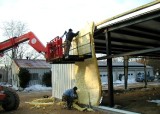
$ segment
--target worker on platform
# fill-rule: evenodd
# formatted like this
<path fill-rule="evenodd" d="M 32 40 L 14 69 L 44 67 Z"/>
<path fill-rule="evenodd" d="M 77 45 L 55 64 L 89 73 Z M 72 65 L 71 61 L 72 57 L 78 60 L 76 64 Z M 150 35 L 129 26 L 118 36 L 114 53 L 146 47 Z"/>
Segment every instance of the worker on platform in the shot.
<path fill-rule="evenodd" d="M 69 52 L 72 40 L 73 40 L 73 38 L 79 34 L 79 31 L 75 33 L 73 33 L 72 29 L 69 29 L 66 35 L 65 44 L 66 42 L 64 49 L 64 54 L 65 58 L 68 58 L 69 54 Z"/>
<path fill-rule="evenodd" d="M 63 94 L 62 97 L 62 101 L 68 102 L 67 103 L 67 108 L 70 110 L 72 106 L 74 100 L 77 99 L 78 99 L 78 95 L 76 91 L 77 91 L 78 88 L 76 86 L 71 89 L 66 90 Z"/>

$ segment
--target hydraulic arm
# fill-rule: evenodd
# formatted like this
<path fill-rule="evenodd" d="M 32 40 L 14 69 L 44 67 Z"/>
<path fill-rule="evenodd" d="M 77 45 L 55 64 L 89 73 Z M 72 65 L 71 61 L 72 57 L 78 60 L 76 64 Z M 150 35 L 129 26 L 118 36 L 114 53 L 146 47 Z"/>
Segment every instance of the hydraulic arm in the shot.
<path fill-rule="evenodd" d="M 58 37 L 55 38 L 48 43 L 47 44 L 46 48 L 41 42 L 34 34 L 33 32 L 29 32 L 25 34 L 18 37 L 14 37 L 2 42 L 0 42 L 0 53 L 2 56 L 4 52 L 12 48 L 16 48 L 18 45 L 19 44 L 24 42 L 28 40 L 29 40 L 29 45 L 31 45 L 37 52 L 42 53 L 43 53 L 47 61 L 49 61 L 49 62 L 54 59 L 58 59 L 63 57 L 62 42 L 62 38 Z"/>
<path fill-rule="evenodd" d="M 19 44 L 28 40 L 29 40 L 29 43 L 36 51 L 45 53 L 46 52 L 46 48 L 45 47 L 40 41 L 34 34 L 33 32 L 29 32 L 23 35 L 18 37 L 14 37 L 0 43 L 0 53 L 4 53 L 3 52 L 15 47 L 19 46 L 17 45 Z"/>

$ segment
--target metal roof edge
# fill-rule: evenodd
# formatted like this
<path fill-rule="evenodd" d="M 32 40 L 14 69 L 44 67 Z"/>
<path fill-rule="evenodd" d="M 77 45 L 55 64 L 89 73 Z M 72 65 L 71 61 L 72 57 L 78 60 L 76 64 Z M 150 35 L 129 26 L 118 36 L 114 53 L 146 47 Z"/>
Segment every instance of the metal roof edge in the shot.
<path fill-rule="evenodd" d="M 18 66 L 18 68 L 27 68 L 28 69 L 28 68 L 31 68 L 31 69 L 50 69 L 51 68 L 51 65 L 44 60 L 42 59 L 32 60 L 32 59 L 15 59 L 13 61 L 16 64 L 16 66 Z M 19 61 L 23 61 L 24 62 L 25 61 L 25 62 L 29 62 L 30 63 L 30 62 L 35 62 L 36 61 L 37 62 L 38 61 L 46 62 L 46 64 L 50 65 L 50 66 L 46 66 L 46 67 L 43 66 L 43 67 L 41 66 L 41 67 L 35 67 L 35 66 L 33 66 L 32 67 L 31 66 L 29 67 L 29 66 L 22 66 L 20 65 Z M 23 60 L 25 60 L 23 61 Z"/>
<path fill-rule="evenodd" d="M 16 60 L 18 59 L 13 59 L 13 61 L 15 64 L 15 66 L 16 64 L 19 69 L 20 67 L 17 61 Z"/>
<path fill-rule="evenodd" d="M 146 8 L 154 5 L 160 3 L 160 0 L 156 0 L 156 1 L 151 2 L 147 4 L 145 4 L 136 8 L 130 10 L 125 12 L 112 17 L 104 20 L 100 22 L 95 24 L 95 26 L 99 26 L 105 23 L 118 18 L 122 17 L 135 12 Z"/>

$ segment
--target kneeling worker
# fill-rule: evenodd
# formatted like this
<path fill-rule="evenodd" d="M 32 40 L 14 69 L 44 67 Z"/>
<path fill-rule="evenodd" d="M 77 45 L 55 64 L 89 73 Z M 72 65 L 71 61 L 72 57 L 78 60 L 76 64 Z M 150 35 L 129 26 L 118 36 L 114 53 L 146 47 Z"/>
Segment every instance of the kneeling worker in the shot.
<path fill-rule="evenodd" d="M 74 100 L 79 98 L 78 97 L 76 90 L 79 88 L 75 87 L 74 88 L 66 90 L 63 94 L 62 99 L 62 101 L 66 101 L 67 103 L 67 108 L 70 110 L 72 106 Z"/>

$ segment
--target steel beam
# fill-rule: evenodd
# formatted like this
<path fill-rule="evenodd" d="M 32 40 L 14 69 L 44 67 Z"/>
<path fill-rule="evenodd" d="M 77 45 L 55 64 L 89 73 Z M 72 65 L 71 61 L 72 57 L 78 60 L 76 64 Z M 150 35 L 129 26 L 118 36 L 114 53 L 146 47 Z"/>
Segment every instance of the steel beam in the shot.
<path fill-rule="evenodd" d="M 145 81 L 144 79 L 145 85 L 144 87 L 147 88 L 147 75 L 146 62 L 146 58 L 144 58 L 144 75 Z"/>
<path fill-rule="evenodd" d="M 160 47 L 156 47 L 158 48 L 145 49 L 145 50 L 134 51 L 126 53 L 119 54 L 113 55 L 111 55 L 100 57 L 97 59 L 100 60 L 106 59 L 119 57 L 128 56 L 132 56 L 139 55 L 139 56 L 143 54 L 157 51 L 160 51 Z"/>
<path fill-rule="evenodd" d="M 108 91 L 109 99 L 108 97 L 109 101 L 109 106 L 112 107 L 114 106 L 114 101 L 113 86 L 113 81 L 112 66 L 112 58 L 108 58 L 107 60 L 107 64 L 108 78 Z M 107 55 L 111 55 L 111 38 L 110 31 L 109 33 L 106 29 L 105 33 L 106 32 L 105 34 L 106 38 L 106 49 Z"/>
<path fill-rule="evenodd" d="M 124 56 L 124 83 L 125 89 L 126 91 L 127 87 L 128 83 L 127 84 L 128 80 L 128 56 Z"/>

